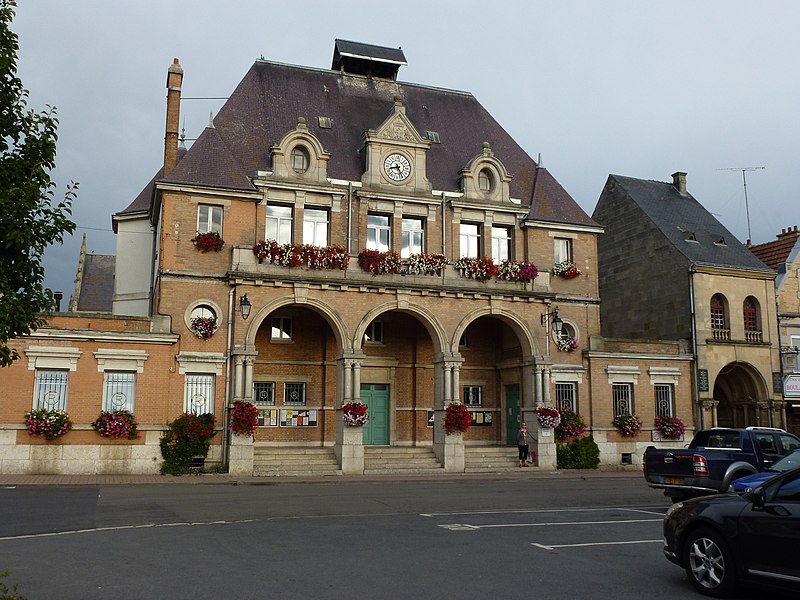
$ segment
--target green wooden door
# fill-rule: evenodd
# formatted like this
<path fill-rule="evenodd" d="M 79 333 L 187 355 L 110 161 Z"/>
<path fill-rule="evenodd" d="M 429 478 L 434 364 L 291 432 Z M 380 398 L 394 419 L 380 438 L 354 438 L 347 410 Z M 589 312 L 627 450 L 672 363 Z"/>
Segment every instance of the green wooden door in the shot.
<path fill-rule="evenodd" d="M 369 421 L 364 427 L 363 444 L 368 445 L 389 445 L 389 388 L 388 384 L 361 384 L 361 402 L 367 404 L 368 408 Z"/>
<path fill-rule="evenodd" d="M 519 384 L 505 385 L 505 413 L 506 435 L 506 443 L 510 445 L 516 445 L 517 434 L 519 430 L 520 414 L 520 388 Z"/>

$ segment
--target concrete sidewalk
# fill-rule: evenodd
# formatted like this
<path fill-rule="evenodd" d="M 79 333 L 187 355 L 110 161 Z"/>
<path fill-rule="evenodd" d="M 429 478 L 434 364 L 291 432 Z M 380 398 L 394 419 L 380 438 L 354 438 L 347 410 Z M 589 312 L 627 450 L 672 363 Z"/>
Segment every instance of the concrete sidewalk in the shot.
<path fill-rule="evenodd" d="M 345 475 L 307 477 L 303 476 L 271 476 L 259 477 L 224 474 L 202 474 L 178 476 L 164 475 L 26 475 L 0 474 L 0 487 L 31 486 L 85 486 L 178 485 L 272 485 L 280 483 L 345 483 L 391 481 L 405 480 L 410 481 L 459 480 L 505 480 L 553 478 L 565 479 L 572 478 L 642 478 L 642 471 L 634 470 L 604 471 L 586 470 L 566 470 L 546 472 L 524 470 L 504 473 L 413 475 Z"/>

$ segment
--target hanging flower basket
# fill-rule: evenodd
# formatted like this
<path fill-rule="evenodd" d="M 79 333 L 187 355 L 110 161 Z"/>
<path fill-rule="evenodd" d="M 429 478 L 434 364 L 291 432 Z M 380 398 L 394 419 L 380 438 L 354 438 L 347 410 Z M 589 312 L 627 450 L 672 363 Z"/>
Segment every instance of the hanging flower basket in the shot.
<path fill-rule="evenodd" d="M 133 414 L 126 410 L 119 410 L 115 411 L 102 411 L 99 416 L 91 425 L 101 436 L 112 438 L 126 438 L 132 440 L 137 438 L 137 423 Z"/>
<path fill-rule="evenodd" d="M 536 413 L 539 424 L 543 427 L 550 428 L 557 428 L 561 422 L 561 416 L 559 412 L 556 408 L 548 406 L 539 406 L 534 412 Z"/>
<path fill-rule="evenodd" d="M 671 440 L 679 440 L 685 434 L 685 426 L 681 419 L 676 417 L 656 417 L 654 423 L 654 427 L 661 435 L 662 439 Z"/>
<path fill-rule="evenodd" d="M 462 433 L 468 430 L 472 423 L 472 418 L 468 409 L 465 405 L 458 403 L 450 403 L 447 407 L 443 427 L 448 435 L 455 433 Z"/>
<path fill-rule="evenodd" d="M 25 421 L 26 427 L 30 435 L 36 435 L 43 436 L 47 441 L 52 441 L 65 434 L 72 429 L 73 425 L 72 421 L 66 411 L 56 410 L 39 409 L 25 413 Z"/>
<path fill-rule="evenodd" d="M 230 424 L 232 432 L 237 435 L 246 436 L 252 436 L 257 425 L 259 413 L 258 409 L 254 404 L 236 399 L 233 404 Z"/>
<path fill-rule="evenodd" d="M 559 338 L 555 341 L 559 351 L 566 352 L 572 352 L 576 350 L 579 346 L 577 340 L 573 337 L 567 337 L 563 338 Z"/>
<path fill-rule="evenodd" d="M 641 420 L 638 416 L 627 414 L 623 415 L 619 415 L 612 420 L 612 424 L 623 436 L 630 437 L 636 435 L 640 430 L 642 426 Z"/>
<path fill-rule="evenodd" d="M 367 413 L 368 409 L 368 405 L 358 402 L 348 402 L 343 405 L 340 410 L 342 411 L 345 424 L 352 427 L 365 425 L 368 421 L 369 417 Z"/>
<path fill-rule="evenodd" d="M 316 246 L 305 244 L 286 244 L 282 245 L 273 240 L 263 240 L 253 245 L 252 251 L 259 261 L 286 267 L 306 267 L 312 270 L 344 270 L 348 267 L 349 256 L 345 248 L 336 245 L 328 246 Z"/>
<path fill-rule="evenodd" d="M 516 262 L 505 260 L 498 264 L 497 279 L 502 281 L 525 282 L 530 282 L 538 276 L 539 272 L 538 268 L 532 264 L 524 262 Z"/>
<path fill-rule="evenodd" d="M 555 264 L 552 270 L 552 273 L 566 279 L 571 279 L 576 277 L 582 273 L 572 261 L 562 261 L 562 262 Z"/>
<path fill-rule="evenodd" d="M 191 319 L 190 327 L 191 331 L 198 337 L 202 339 L 208 339 L 216 332 L 216 317 L 195 317 Z"/>
<path fill-rule="evenodd" d="M 215 232 L 199 233 L 191 240 L 197 250 L 205 253 L 206 252 L 213 251 L 218 252 L 222 250 L 224 246 L 224 242 L 219 233 Z"/>
<path fill-rule="evenodd" d="M 478 280 L 479 281 L 485 281 L 490 279 L 498 274 L 498 268 L 494 263 L 492 259 L 487 257 L 473 258 L 462 257 L 453 263 L 454 268 L 457 270 L 462 278 Z"/>
<path fill-rule="evenodd" d="M 385 274 L 396 274 L 401 272 L 403 265 L 402 259 L 398 253 L 392 251 L 382 252 L 375 250 L 363 249 L 358 256 L 358 265 L 365 271 L 370 272 L 374 275 Z"/>

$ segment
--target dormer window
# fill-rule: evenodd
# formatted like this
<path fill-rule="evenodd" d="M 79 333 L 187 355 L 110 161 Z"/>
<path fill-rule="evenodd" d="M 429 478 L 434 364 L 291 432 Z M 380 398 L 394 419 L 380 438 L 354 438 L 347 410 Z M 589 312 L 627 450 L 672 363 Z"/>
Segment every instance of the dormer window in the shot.
<path fill-rule="evenodd" d="M 293 170 L 297 173 L 303 173 L 308 170 L 310 161 L 309 154 L 305 147 L 298 145 L 293 148 L 291 152 L 291 165 Z"/>
<path fill-rule="evenodd" d="M 484 169 L 479 172 L 478 179 L 479 189 L 481 192 L 488 193 L 492 192 L 494 188 L 494 178 L 490 170 Z"/>

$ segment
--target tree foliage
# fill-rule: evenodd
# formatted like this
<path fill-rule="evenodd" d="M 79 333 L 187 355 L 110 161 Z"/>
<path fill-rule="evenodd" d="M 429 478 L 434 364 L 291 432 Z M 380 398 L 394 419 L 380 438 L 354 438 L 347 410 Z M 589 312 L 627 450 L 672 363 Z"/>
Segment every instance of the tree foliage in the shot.
<path fill-rule="evenodd" d="M 49 106 L 42 114 L 27 107 L 28 93 L 17 74 L 18 37 L 10 28 L 16 9 L 16 0 L 0 0 L 0 367 L 8 366 L 20 356 L 7 344 L 10 339 L 29 334 L 45 323 L 44 316 L 54 307 L 53 293 L 43 287 L 44 271 L 42 260 L 45 249 L 53 243 L 62 243 L 65 234 L 74 232 L 75 224 L 69 219 L 77 185 L 70 184 L 62 201 L 54 201 L 54 184 L 49 173 L 55 166 L 58 121 L 53 107 Z"/>

